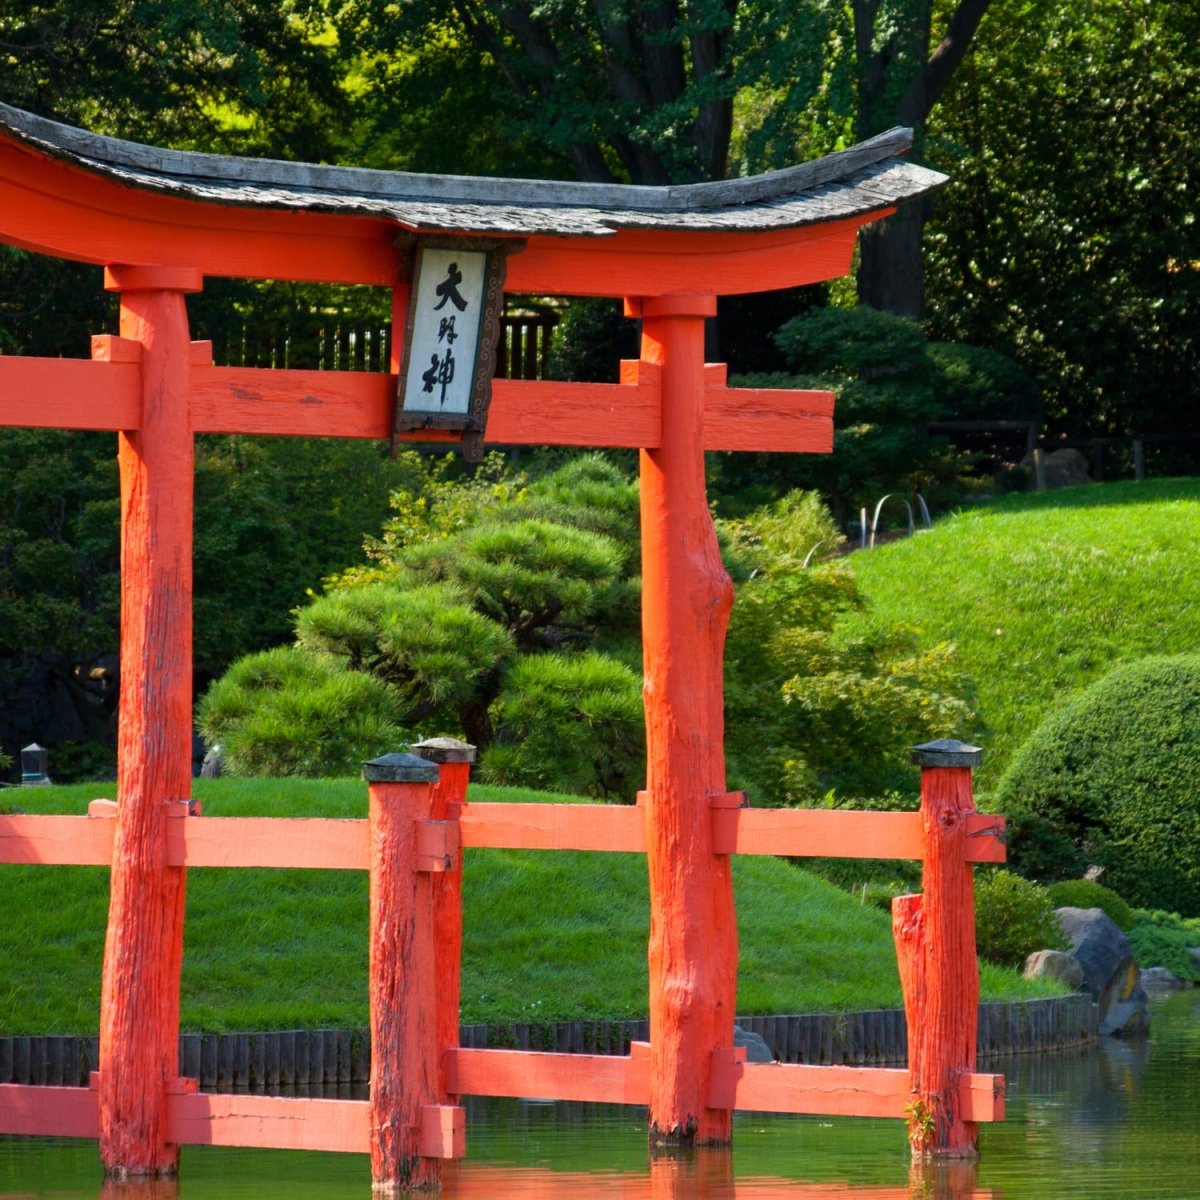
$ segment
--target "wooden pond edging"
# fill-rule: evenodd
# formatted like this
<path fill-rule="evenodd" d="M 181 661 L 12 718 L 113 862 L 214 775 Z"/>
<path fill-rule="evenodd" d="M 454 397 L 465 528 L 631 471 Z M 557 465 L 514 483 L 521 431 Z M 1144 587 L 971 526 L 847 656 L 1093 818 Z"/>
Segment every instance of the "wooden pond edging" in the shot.
<path fill-rule="evenodd" d="M 180 1074 L 198 1079 L 203 1089 L 336 1087 L 367 1083 L 370 1075 L 369 1031 L 361 1028 L 218 1034 L 185 1034 L 180 1037 Z M 802 1014 L 740 1017 L 736 1024 L 762 1037 L 781 1062 L 820 1065 L 903 1065 L 907 1056 L 906 1026 L 902 1008 L 841 1014 Z M 990 1002 L 979 1005 L 977 1050 L 980 1057 L 1067 1050 L 1098 1040 L 1098 1008 L 1084 993 L 1071 996 L 1016 1002 Z M 648 1022 L 643 1020 L 461 1025 L 459 1044 L 465 1048 L 495 1047 L 593 1054 L 628 1055 L 631 1043 L 647 1039 Z M 98 1061 L 98 1038 L 71 1036 L 0 1036 L 0 1083 L 85 1087 Z"/>

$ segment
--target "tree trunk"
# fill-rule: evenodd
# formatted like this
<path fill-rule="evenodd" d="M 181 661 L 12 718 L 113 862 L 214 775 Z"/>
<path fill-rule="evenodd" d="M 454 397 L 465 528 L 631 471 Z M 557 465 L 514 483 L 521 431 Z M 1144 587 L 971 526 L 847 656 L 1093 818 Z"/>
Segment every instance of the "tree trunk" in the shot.
<path fill-rule="evenodd" d="M 860 303 L 897 316 L 918 320 L 923 318 L 923 277 L 922 254 L 924 227 L 932 211 L 932 202 L 924 197 L 901 207 L 895 215 L 867 226 L 860 233 L 857 290 Z"/>

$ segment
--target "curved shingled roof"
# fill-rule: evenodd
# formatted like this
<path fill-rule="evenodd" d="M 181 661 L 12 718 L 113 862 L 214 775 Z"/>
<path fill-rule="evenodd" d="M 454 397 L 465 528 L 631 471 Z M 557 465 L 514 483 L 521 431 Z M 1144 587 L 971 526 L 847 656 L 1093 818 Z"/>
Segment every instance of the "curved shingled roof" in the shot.
<path fill-rule="evenodd" d="M 838 153 L 776 172 L 725 181 L 677 186 L 617 185 L 407 173 L 218 155 L 164 149 L 90 133 L 0 103 L 0 130 L 50 154 L 130 186 L 207 202 L 259 208 L 320 211 L 384 217 L 415 231 L 458 230 L 501 235 L 606 236 L 622 229 L 741 232 L 791 228 L 871 213 L 917 197 L 948 182 L 944 175 L 897 158 L 911 147 L 911 130 L 897 128 Z"/>

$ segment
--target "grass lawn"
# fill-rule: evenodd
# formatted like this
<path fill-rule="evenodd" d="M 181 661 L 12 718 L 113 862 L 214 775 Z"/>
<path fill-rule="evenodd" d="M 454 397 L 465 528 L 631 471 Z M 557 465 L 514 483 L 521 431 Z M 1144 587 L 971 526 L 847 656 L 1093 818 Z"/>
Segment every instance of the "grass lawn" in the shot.
<path fill-rule="evenodd" d="M 939 521 L 931 531 L 852 557 L 855 573 L 869 602 L 871 619 L 914 626 L 926 643 L 950 641 L 957 645 L 960 664 L 975 684 L 982 727 L 959 735 L 978 738 L 986 752 L 976 783 L 982 792 L 997 782 L 1007 761 L 1053 707 L 1120 664 L 1151 654 L 1195 652 L 1200 638 L 1200 479 L 1105 484 L 1002 498 Z"/>
<path fill-rule="evenodd" d="M 492 1022 L 639 1017 L 647 1013 L 648 897 L 644 859 L 629 854 L 470 850 L 465 861 L 465 930 L 462 1015 L 465 1022 Z M 195 869 L 189 875 L 181 1012 L 185 1030 L 211 1032 L 328 1026 L 351 1027 L 367 1024 L 367 880 L 365 872 Z M 900 996 L 888 916 L 808 873 L 775 859 L 746 857 L 734 861 L 740 947 L 739 1014 L 848 1010 L 899 1006 Z M 0 944 L 0 1035 L 96 1032 L 108 871 L 102 867 L 0 867 L 0 901 L 9 933 Z M 366 785 L 356 780 L 220 780 L 195 780 L 206 814 L 366 817 Z M 114 793 L 111 784 L 7 791 L 3 798 L 32 812 L 84 812 L 89 798 Z M 984 997 L 1006 999 L 1048 994 L 1045 985 L 1026 984 L 1013 972 L 985 967 Z M 576 798 L 472 786 L 472 800 L 561 801 Z"/>

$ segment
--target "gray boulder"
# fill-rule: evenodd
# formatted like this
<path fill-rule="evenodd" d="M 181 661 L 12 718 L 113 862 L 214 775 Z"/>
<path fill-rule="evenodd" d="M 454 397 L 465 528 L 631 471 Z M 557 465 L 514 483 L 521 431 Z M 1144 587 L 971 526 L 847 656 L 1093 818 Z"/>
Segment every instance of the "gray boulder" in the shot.
<path fill-rule="evenodd" d="M 1023 458 L 1020 465 L 1028 469 L 1036 487 L 1037 465 L 1035 453 L 1040 457 L 1042 484 L 1047 489 L 1087 484 L 1091 482 L 1087 459 L 1078 449 L 1065 448 L 1060 450 L 1031 452 Z"/>
<path fill-rule="evenodd" d="M 1099 908 L 1064 907 L 1056 910 L 1056 917 L 1070 945 L 1070 953 L 1080 964 L 1084 976 L 1083 989 L 1092 995 L 1099 1008 L 1100 1034 L 1135 1037 L 1149 1031 L 1148 996 L 1139 981 L 1139 972 L 1128 940 L 1116 924 Z"/>
<path fill-rule="evenodd" d="M 775 1061 L 775 1056 L 767 1042 L 759 1034 L 743 1029 L 740 1025 L 734 1025 L 734 1047 L 745 1047 L 747 1051 L 746 1061 L 752 1063 L 769 1063 Z"/>
<path fill-rule="evenodd" d="M 1139 980 L 1143 988 L 1150 992 L 1159 992 L 1175 990 L 1186 986 L 1185 982 L 1167 968 L 1159 966 L 1156 966 L 1140 970 Z"/>
<path fill-rule="evenodd" d="M 1084 970 L 1076 958 L 1072 955 L 1059 950 L 1043 949 L 1030 954 L 1025 961 L 1023 974 L 1026 979 L 1047 978 L 1058 980 L 1076 992 L 1084 988 Z"/>

